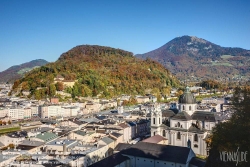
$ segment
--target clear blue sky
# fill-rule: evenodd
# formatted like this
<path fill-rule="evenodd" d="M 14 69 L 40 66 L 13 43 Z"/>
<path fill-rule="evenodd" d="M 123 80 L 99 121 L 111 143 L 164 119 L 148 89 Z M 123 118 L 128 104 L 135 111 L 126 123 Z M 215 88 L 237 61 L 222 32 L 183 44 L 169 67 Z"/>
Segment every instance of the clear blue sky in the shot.
<path fill-rule="evenodd" d="M 48 61 L 55 61 L 62 53 L 67 51 L 76 45 L 91 44 L 114 47 L 130 51 L 135 54 L 148 52 L 161 46 L 177 36 L 188 35 L 196 36 L 205 39 L 222 46 L 233 47 L 241 47 L 250 50 L 250 0 L 237 0 L 233 1 L 229 0 L 140 0 L 70 0 L 0 0 L 0 72 L 11 66 L 37 59 L 44 59 Z"/>

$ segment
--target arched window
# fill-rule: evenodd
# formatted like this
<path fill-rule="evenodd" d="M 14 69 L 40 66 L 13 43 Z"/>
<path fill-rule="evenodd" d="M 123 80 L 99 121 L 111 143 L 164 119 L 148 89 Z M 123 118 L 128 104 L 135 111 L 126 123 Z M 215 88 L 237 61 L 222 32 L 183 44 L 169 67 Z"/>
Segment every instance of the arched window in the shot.
<path fill-rule="evenodd" d="M 178 121 L 177 126 L 178 127 L 180 127 L 180 123 Z"/>
<path fill-rule="evenodd" d="M 185 110 L 185 106 L 183 104 L 183 110 Z"/>
<path fill-rule="evenodd" d="M 159 124 L 161 124 L 160 119 L 159 117 Z"/>
<path fill-rule="evenodd" d="M 196 133 L 194 136 L 194 141 L 198 142 L 198 135 Z"/>
<path fill-rule="evenodd" d="M 191 106 L 189 106 L 189 110 L 191 110 Z"/>
<path fill-rule="evenodd" d="M 166 134 L 165 130 L 163 130 L 163 131 L 163 135 L 165 138 Z"/>
<path fill-rule="evenodd" d="M 155 118 L 153 118 L 153 124 L 155 124 Z"/>
<path fill-rule="evenodd" d="M 177 134 L 177 139 L 181 139 L 181 135 L 179 131 Z"/>

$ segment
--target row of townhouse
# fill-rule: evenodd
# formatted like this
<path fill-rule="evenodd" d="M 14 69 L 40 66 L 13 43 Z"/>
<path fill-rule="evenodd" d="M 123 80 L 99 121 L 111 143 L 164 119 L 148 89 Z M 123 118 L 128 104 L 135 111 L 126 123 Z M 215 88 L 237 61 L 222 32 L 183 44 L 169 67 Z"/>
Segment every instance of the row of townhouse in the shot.
<path fill-rule="evenodd" d="M 26 108 L 16 107 L 14 108 L 4 108 L 0 109 L 0 118 L 8 117 L 11 120 L 16 120 L 21 119 L 30 118 L 32 114 L 32 112 L 31 108 Z"/>
<path fill-rule="evenodd" d="M 43 105 L 45 106 L 39 106 L 38 113 L 39 117 L 43 118 L 47 118 L 60 116 L 67 117 L 77 116 L 80 111 L 80 107 L 76 106 L 68 106 L 52 105 L 47 106 Z"/>

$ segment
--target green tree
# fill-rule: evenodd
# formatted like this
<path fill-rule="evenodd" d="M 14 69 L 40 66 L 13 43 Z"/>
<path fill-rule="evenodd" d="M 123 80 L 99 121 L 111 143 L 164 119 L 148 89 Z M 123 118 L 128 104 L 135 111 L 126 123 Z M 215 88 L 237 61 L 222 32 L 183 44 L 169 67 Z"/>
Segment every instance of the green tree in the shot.
<path fill-rule="evenodd" d="M 56 93 L 56 86 L 54 84 L 50 84 L 49 87 L 49 93 L 50 97 L 54 96 Z"/>
<path fill-rule="evenodd" d="M 41 100 L 42 96 L 41 98 L 41 94 L 40 90 L 35 90 L 34 95 L 36 100 Z"/>
<path fill-rule="evenodd" d="M 232 152 L 243 152 L 248 151 L 247 157 L 247 161 L 238 162 L 237 166 L 244 167 L 249 167 L 250 159 L 249 153 L 250 147 L 250 109 L 249 111 L 250 105 L 250 87 L 246 87 L 242 89 L 237 87 L 234 94 L 233 99 L 233 109 L 234 113 L 229 121 L 218 124 L 213 130 L 211 138 L 211 147 L 206 165 L 206 167 L 224 167 L 222 166 L 231 167 L 235 167 L 237 162 L 231 161 L 224 162 L 220 159 L 221 151 Z"/>

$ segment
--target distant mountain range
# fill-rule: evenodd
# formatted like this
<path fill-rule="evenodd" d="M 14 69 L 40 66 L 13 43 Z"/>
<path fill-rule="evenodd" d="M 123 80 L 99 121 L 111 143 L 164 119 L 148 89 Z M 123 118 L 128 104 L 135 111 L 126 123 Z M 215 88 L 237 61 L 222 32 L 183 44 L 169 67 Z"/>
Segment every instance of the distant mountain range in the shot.
<path fill-rule="evenodd" d="M 198 77 L 202 79 L 212 79 L 239 78 L 243 76 L 250 76 L 250 50 L 246 50 L 241 48 L 223 47 L 220 46 L 203 39 L 192 36 L 183 36 L 175 38 L 169 42 L 159 48 L 154 50 L 147 53 L 135 55 L 136 57 L 145 59 L 148 58 L 158 61 L 168 69 L 180 79 L 190 78 L 194 78 Z"/>
<path fill-rule="evenodd" d="M 24 76 L 24 74 L 37 67 L 43 66 L 44 65 L 50 62 L 47 61 L 42 59 L 36 59 L 38 60 L 33 60 L 29 62 L 18 65 L 13 66 L 4 71 L 0 72 L 0 82 L 13 82 L 18 79 L 19 79 Z"/>

